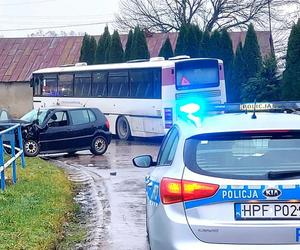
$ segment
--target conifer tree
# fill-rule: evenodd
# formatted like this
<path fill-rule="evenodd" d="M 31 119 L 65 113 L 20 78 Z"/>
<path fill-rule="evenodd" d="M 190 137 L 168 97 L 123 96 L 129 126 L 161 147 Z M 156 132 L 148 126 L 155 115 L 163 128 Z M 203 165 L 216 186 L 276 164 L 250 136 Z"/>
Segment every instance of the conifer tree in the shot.
<path fill-rule="evenodd" d="M 200 47 L 203 33 L 202 32 L 199 28 L 199 27 L 200 26 L 191 24 L 192 25 L 188 25 L 188 29 L 186 41 L 187 43 L 187 53 L 190 57 L 195 58 L 199 57 L 200 55 Z"/>
<path fill-rule="evenodd" d="M 246 35 L 243 51 L 243 56 L 246 60 L 244 62 L 245 66 L 244 67 L 244 72 L 246 79 L 248 79 L 256 76 L 258 72 L 260 72 L 262 64 L 262 59 L 260 51 L 260 49 L 257 38 L 256 33 L 252 24 L 250 24 Z"/>
<path fill-rule="evenodd" d="M 203 33 L 202 40 L 200 46 L 200 53 L 199 57 L 200 57 L 204 58 L 209 57 L 210 53 L 209 52 L 210 34 L 208 31 L 206 31 Z"/>
<path fill-rule="evenodd" d="M 95 38 L 92 36 L 87 35 L 89 34 L 85 34 L 83 38 L 83 40 L 80 53 L 80 57 L 79 61 L 81 62 L 85 62 L 89 65 L 93 64 L 95 59 L 95 53 L 97 44 Z"/>
<path fill-rule="evenodd" d="M 243 101 L 248 102 L 253 102 L 254 99 L 259 102 L 263 102 L 278 101 L 279 99 L 279 92 L 280 82 L 277 75 L 277 64 L 276 60 L 275 55 L 270 55 L 264 59 L 261 70 L 256 76 L 249 79 L 247 83 L 244 87 L 242 91 L 242 97 Z"/>
<path fill-rule="evenodd" d="M 182 25 L 179 31 L 176 44 L 175 50 L 175 54 L 176 56 L 180 55 L 184 55 L 187 54 L 187 44 L 186 40 L 188 31 L 188 26 L 186 25 Z"/>
<path fill-rule="evenodd" d="M 147 43 L 144 32 L 137 26 L 134 30 L 133 37 L 132 45 L 131 50 L 131 58 L 129 58 L 133 60 L 136 59 L 147 59 L 150 57 L 148 49 Z"/>
<path fill-rule="evenodd" d="M 88 64 L 89 59 L 89 55 L 90 41 L 90 37 L 86 32 L 83 38 L 80 54 L 80 58 L 79 61 L 82 62 L 87 62 Z"/>
<path fill-rule="evenodd" d="M 122 49 L 122 45 L 119 34 L 116 29 L 111 38 L 111 40 L 108 55 L 108 63 L 119 63 L 123 62 L 124 54 L 123 47 Z"/>
<path fill-rule="evenodd" d="M 294 25 L 290 34 L 288 45 L 287 55 L 286 60 L 286 68 L 284 72 L 283 77 L 282 96 L 284 100 L 300 100 L 300 19 L 297 24 Z"/>
<path fill-rule="evenodd" d="M 221 50 L 221 35 L 219 31 L 215 30 L 212 34 L 209 41 L 208 46 L 208 57 L 215 58 L 220 58 L 222 53 Z"/>
<path fill-rule="evenodd" d="M 243 83 L 246 81 L 244 74 L 244 67 L 243 48 L 242 43 L 240 42 L 236 50 L 236 51 L 233 63 L 232 71 L 232 75 L 230 83 L 231 84 L 225 83 L 228 84 L 227 93 L 227 101 L 235 103 L 236 102 L 241 102 L 241 91 Z"/>
<path fill-rule="evenodd" d="M 230 90 L 231 89 L 230 85 L 232 84 L 231 82 L 232 70 L 234 55 L 232 43 L 232 41 L 230 37 L 228 32 L 226 30 L 222 30 L 220 40 L 221 44 L 220 45 L 220 56 L 219 58 L 223 60 L 224 66 L 225 75 L 226 89 L 228 94 Z"/>
<path fill-rule="evenodd" d="M 169 58 L 174 56 L 173 50 L 171 44 L 169 37 L 168 36 L 164 43 L 161 49 L 160 50 L 159 55 L 160 57 L 164 57 L 165 59 L 169 59 Z"/>
<path fill-rule="evenodd" d="M 90 65 L 94 64 L 95 60 L 96 50 L 97 46 L 97 42 L 95 38 L 92 35 L 90 38 L 90 43 L 89 56 L 89 60 L 86 62 Z"/>
<path fill-rule="evenodd" d="M 191 57 L 198 57 L 200 56 L 200 52 L 201 46 L 200 48 L 203 33 L 202 32 L 197 25 L 189 24 L 183 26 L 182 27 L 179 32 L 179 33 L 175 50 L 175 54 L 178 55 L 187 55 Z"/>
<path fill-rule="evenodd" d="M 125 61 L 129 61 L 131 57 L 131 50 L 133 37 L 133 33 L 131 29 L 128 34 L 127 41 L 125 49 L 124 57 Z"/>
<path fill-rule="evenodd" d="M 108 53 L 111 39 L 108 27 L 106 25 L 104 32 L 101 36 L 98 42 L 96 53 L 95 62 L 98 64 L 103 64 L 108 62 Z"/>

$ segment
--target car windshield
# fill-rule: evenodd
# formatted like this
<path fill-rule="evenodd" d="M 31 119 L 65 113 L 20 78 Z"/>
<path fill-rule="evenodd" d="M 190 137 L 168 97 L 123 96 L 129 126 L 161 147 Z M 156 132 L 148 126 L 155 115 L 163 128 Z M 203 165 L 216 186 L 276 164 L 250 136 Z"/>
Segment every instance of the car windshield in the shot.
<path fill-rule="evenodd" d="M 35 109 L 31 111 L 24 115 L 21 119 L 22 120 L 29 122 L 34 122 L 32 121 L 38 120 L 38 124 L 42 124 L 46 116 L 48 110 L 35 110 Z"/>
<path fill-rule="evenodd" d="M 263 133 L 228 133 L 203 135 L 196 136 L 186 140 L 184 154 L 185 165 L 191 170 L 198 173 L 214 176 L 238 179 L 268 179 L 268 173 L 275 171 L 300 171 L 300 132 L 284 132 Z"/>

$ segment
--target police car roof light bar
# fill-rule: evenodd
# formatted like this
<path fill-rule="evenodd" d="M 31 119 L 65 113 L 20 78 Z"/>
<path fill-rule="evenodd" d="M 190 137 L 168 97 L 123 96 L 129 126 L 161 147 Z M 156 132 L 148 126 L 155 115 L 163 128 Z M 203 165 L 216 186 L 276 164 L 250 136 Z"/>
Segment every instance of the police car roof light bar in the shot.
<path fill-rule="evenodd" d="M 245 104 L 237 103 L 213 104 L 208 105 L 206 110 L 209 112 L 218 112 L 233 113 L 250 112 L 248 111 L 259 112 L 282 112 L 292 113 L 298 111 L 300 111 L 300 102 L 294 101 L 291 101 L 287 102 L 273 102 L 251 103 L 243 103 Z"/>

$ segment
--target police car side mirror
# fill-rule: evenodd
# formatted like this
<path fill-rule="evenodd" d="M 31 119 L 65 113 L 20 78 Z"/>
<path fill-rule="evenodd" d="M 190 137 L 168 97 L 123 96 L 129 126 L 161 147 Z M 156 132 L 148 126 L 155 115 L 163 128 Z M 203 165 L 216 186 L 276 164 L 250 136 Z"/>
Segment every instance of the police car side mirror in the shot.
<path fill-rule="evenodd" d="M 143 155 L 141 156 L 135 157 L 133 160 L 134 167 L 135 166 L 141 168 L 148 168 L 152 166 L 155 166 L 156 164 L 153 160 L 152 156 L 150 155 Z"/>

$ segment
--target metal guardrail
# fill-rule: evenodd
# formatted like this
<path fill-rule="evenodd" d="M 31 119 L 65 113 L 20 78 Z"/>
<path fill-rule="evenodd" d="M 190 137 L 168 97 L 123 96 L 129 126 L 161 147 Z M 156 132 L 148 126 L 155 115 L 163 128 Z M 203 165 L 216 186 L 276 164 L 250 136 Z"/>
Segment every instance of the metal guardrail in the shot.
<path fill-rule="evenodd" d="M 5 170 L 10 166 L 12 166 L 12 183 L 15 184 L 17 180 L 16 165 L 16 161 L 20 156 L 21 160 L 21 165 L 24 169 L 25 165 L 25 159 L 23 149 L 23 142 L 22 137 L 21 128 L 20 124 L 7 124 L 9 123 L 1 124 L 0 122 L 0 126 L 7 127 L 5 130 L 0 131 L 0 182 L 2 191 L 6 190 L 5 189 Z M 6 162 L 4 148 L 9 149 L 10 149 L 10 153 L 11 157 Z"/>

